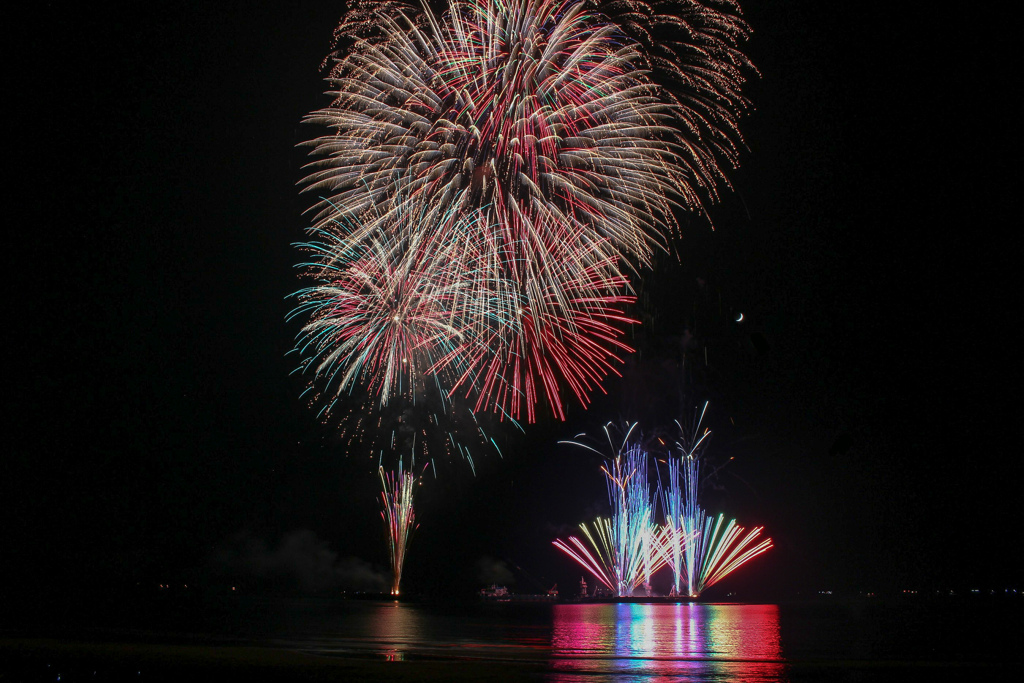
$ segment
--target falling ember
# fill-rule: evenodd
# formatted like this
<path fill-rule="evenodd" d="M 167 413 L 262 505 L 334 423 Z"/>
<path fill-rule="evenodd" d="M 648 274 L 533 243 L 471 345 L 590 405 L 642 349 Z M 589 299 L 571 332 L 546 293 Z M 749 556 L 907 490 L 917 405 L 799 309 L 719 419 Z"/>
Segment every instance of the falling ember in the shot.
<path fill-rule="evenodd" d="M 385 523 L 390 549 L 390 559 L 392 570 L 392 578 L 391 595 L 398 597 L 400 589 L 401 577 L 411 532 L 416 528 L 413 502 L 416 477 L 412 472 L 405 471 L 400 461 L 397 471 L 393 473 L 387 472 L 381 467 L 379 473 L 383 490 L 381 496 L 383 507 L 381 515 Z"/>

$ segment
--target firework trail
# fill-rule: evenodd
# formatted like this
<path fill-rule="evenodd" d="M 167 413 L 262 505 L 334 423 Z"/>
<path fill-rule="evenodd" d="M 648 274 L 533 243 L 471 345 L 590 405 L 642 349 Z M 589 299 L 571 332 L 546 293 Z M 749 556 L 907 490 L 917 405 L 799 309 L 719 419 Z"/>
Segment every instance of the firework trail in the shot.
<path fill-rule="evenodd" d="M 705 515 L 702 509 L 694 523 L 702 523 L 702 527 L 694 543 L 686 545 L 687 553 L 693 555 L 694 560 L 686 564 L 694 566 L 693 572 L 685 577 L 689 588 L 689 596 L 695 597 L 747 562 L 770 549 L 772 545 L 771 539 L 767 538 L 757 542 L 764 527 L 756 527 L 743 536 L 744 528 L 737 526 L 735 520 L 730 520 L 723 528 L 724 514 L 719 514 L 716 518 Z"/>
<path fill-rule="evenodd" d="M 707 409 L 705 402 L 690 438 L 682 438 L 677 444 L 678 454 L 668 458 L 668 485 L 661 496 L 666 521 L 655 538 L 655 553 L 673 572 L 673 594 L 695 597 L 736 569 L 772 547 L 771 538 L 755 543 L 763 530 L 759 526 L 743 537 L 744 529 L 731 520 L 723 527 L 724 516 L 720 513 L 717 518 L 708 515 L 698 503 L 701 459 L 701 450 L 711 432 L 701 426 Z"/>
<path fill-rule="evenodd" d="M 619 561 L 620 588 L 631 591 L 641 584 L 646 585 L 649 593 L 651 575 L 656 568 L 652 566 L 652 540 L 654 532 L 654 500 L 651 496 L 648 480 L 649 457 L 647 452 L 635 444 L 612 463 L 612 472 L 604 468 L 610 501 L 613 507 L 614 532 L 612 536 Z"/>
<path fill-rule="evenodd" d="M 392 574 L 391 594 L 395 596 L 399 595 L 401 577 L 408 544 L 411 532 L 416 528 L 413 502 L 416 477 L 412 472 L 404 471 L 401 461 L 396 472 L 386 472 L 381 466 L 379 473 L 382 486 L 382 510 L 381 515 L 385 523 L 388 536 Z"/>
<path fill-rule="evenodd" d="M 657 553 L 671 570 L 673 575 L 673 595 L 683 595 L 681 582 L 686 577 L 694 575 L 692 563 L 693 554 L 687 551 L 695 541 L 696 531 L 686 524 L 695 517 L 688 514 L 684 509 L 691 498 L 683 493 L 684 484 L 680 482 L 680 461 L 672 459 L 668 462 L 669 476 L 669 486 L 663 493 L 662 501 L 665 512 L 665 523 L 658 534 L 655 545 Z M 688 584 L 686 594 L 693 593 Z"/>
<path fill-rule="evenodd" d="M 474 408 L 534 421 L 539 403 L 564 419 L 563 386 L 583 404 L 629 349 L 621 340 L 624 328 L 634 322 L 622 311 L 633 299 L 627 273 L 646 265 L 675 229 L 674 206 L 698 210 L 721 175 L 699 132 L 645 75 L 642 49 L 606 18 L 571 0 L 452 1 L 439 19 L 427 7 L 415 13 L 399 2 L 359 5 L 343 22 L 338 33 L 355 42 L 330 73 L 333 104 L 306 117 L 331 132 L 307 143 L 316 159 L 309 166 L 304 189 L 324 197 L 315 206 L 314 229 L 327 234 L 356 219 L 362 228 L 342 235 L 347 247 L 380 233 L 388 244 L 444 245 L 447 251 L 444 267 L 460 275 L 462 301 L 446 320 L 460 335 L 426 368 L 453 376 L 449 391 L 476 397 Z M 393 371 L 377 384 L 382 391 L 396 385 Z M 418 243 L 407 232 L 427 232 Z M 371 365 L 370 374 L 388 364 Z M 416 214 L 413 224 L 400 217 Z"/>
<path fill-rule="evenodd" d="M 601 467 L 605 474 L 612 514 L 607 518 L 598 518 L 593 524 L 593 530 L 585 523 L 579 525 L 590 546 L 572 535 L 567 543 L 558 538 L 553 544 L 581 564 L 617 596 L 629 596 L 643 584 L 649 592 L 651 575 L 664 565 L 664 560 L 656 556 L 656 528 L 653 520 L 654 504 L 648 483 L 648 453 L 634 444 L 609 463 L 610 467 Z"/>
<path fill-rule="evenodd" d="M 703 514 L 697 504 L 701 450 L 711 432 L 701 427 L 708 406 L 705 402 L 689 439 L 679 423 L 681 437 L 676 446 L 680 455 L 667 458 L 668 486 L 660 494 L 665 516 L 665 524 L 660 531 L 656 545 L 656 550 L 673 572 L 673 592 L 677 595 L 683 594 L 681 582 L 696 576 L 695 555 L 693 548 L 701 532 L 700 522 Z M 686 594 L 694 595 L 693 583 L 687 583 Z"/>

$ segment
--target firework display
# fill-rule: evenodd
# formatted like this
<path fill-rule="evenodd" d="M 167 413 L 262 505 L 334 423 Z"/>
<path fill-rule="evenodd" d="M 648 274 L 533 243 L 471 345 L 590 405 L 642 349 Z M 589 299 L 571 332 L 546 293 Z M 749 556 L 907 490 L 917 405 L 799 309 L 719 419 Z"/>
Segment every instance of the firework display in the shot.
<path fill-rule="evenodd" d="M 667 486 L 658 485 L 658 492 L 653 495 L 648 484 L 649 454 L 637 443 L 628 444 L 629 433 L 609 467 L 602 467 L 607 481 L 612 512 L 609 518 L 599 518 L 591 524 L 579 524 L 587 543 L 573 535 L 566 541 L 557 538 L 553 544 L 587 570 L 615 596 L 628 597 L 642 584 L 649 595 L 651 574 L 667 566 L 673 575 L 670 596 L 698 597 L 704 590 L 772 547 L 771 538 L 759 539 L 764 528 L 758 526 L 747 533 L 734 520 L 724 523 L 724 515 L 709 516 L 698 502 L 701 450 L 711 432 L 701 427 L 707 407 L 705 403 L 691 438 L 680 438 L 666 459 Z M 659 526 L 654 520 L 655 500 L 660 500 L 665 522 Z"/>
<path fill-rule="evenodd" d="M 700 510 L 698 518 L 693 521 L 693 526 L 698 529 L 684 548 L 687 558 L 684 567 L 688 572 L 685 577 L 689 597 L 698 597 L 703 591 L 755 557 L 772 548 L 771 538 L 758 540 L 764 528 L 756 527 L 743 536 L 744 528 L 736 525 L 736 520 L 731 520 L 723 527 L 724 515 L 720 513 L 716 519 Z"/>
<path fill-rule="evenodd" d="M 571 536 L 567 543 L 557 539 L 554 544 L 586 568 L 616 596 L 630 596 L 636 588 L 644 585 L 649 593 L 651 575 L 664 565 L 664 560 L 654 556 L 655 532 L 656 528 L 653 522 L 654 502 L 648 483 L 648 454 L 641 448 L 634 446 L 612 461 L 609 468 L 602 467 L 606 480 L 612 512 L 610 517 L 596 519 L 591 528 L 585 522 L 579 526 L 590 544 L 591 550 L 579 539 Z"/>
<path fill-rule="evenodd" d="M 700 456 L 710 432 L 702 427 L 708 404 L 705 402 L 689 436 L 678 422 L 680 436 L 675 445 L 676 452 L 667 458 L 667 486 L 660 492 L 666 522 L 659 535 L 656 551 L 671 569 L 673 576 L 673 594 L 683 595 L 683 582 L 686 582 L 685 593 L 694 596 L 698 593 L 692 579 L 698 575 L 697 554 L 695 550 L 702 528 L 703 512 L 698 504 Z"/>
<path fill-rule="evenodd" d="M 308 319 L 296 347 L 327 412 L 357 385 L 368 387 L 379 407 L 411 393 L 428 375 L 444 394 L 470 399 L 473 411 L 534 422 L 540 404 L 564 420 L 566 391 L 584 405 L 630 349 L 621 338 L 633 321 L 624 309 L 634 300 L 630 279 L 676 231 L 674 208 L 698 211 L 724 179 L 717 161 L 734 162 L 735 119 L 744 102 L 739 96 L 711 98 L 710 93 L 738 88 L 737 61 L 728 50 L 703 50 L 705 60 L 675 71 L 692 75 L 692 102 L 669 94 L 648 77 L 649 54 L 617 23 L 579 0 L 453 0 L 439 13 L 398 2 L 358 3 L 344 19 L 337 32 L 352 43 L 330 72 L 331 104 L 306 118 L 329 132 L 307 143 L 313 156 L 303 188 L 321 198 L 314 204 L 313 240 L 303 245 L 315 255 L 301 269 L 314 283 L 300 291 L 294 315 Z M 694 30 L 695 45 L 707 47 L 710 37 L 733 46 L 742 32 L 705 29 Z M 722 74 L 703 73 L 721 63 Z"/>
<path fill-rule="evenodd" d="M 301 323 L 294 350 L 308 387 L 303 395 L 324 422 L 336 423 L 349 451 L 361 446 L 378 462 L 393 574 L 392 594 L 397 595 L 409 536 L 414 526 L 412 473 L 384 470 L 384 451 L 432 463 L 437 455 L 459 456 L 475 469 L 470 448 L 498 449 L 486 421 L 533 422 L 545 412 L 565 421 L 570 402 L 585 407 L 631 351 L 625 337 L 633 325 L 634 284 L 659 251 L 674 252 L 684 214 L 701 215 L 729 183 L 723 168 L 735 167 L 743 142 L 737 122 L 749 104 L 740 90 L 753 67 L 739 48 L 750 32 L 733 0 L 353 0 L 335 33 L 336 48 L 327 79 L 330 102 L 304 118 L 320 131 L 303 145 L 310 154 L 301 190 L 313 198 L 298 291 L 289 319 Z M 652 456 L 627 436 L 604 470 L 612 514 L 581 526 L 582 538 L 554 541 L 614 594 L 623 597 L 642 587 L 650 594 L 652 575 L 667 565 L 674 575 L 673 592 L 695 595 L 770 546 L 758 534 L 708 516 L 697 503 L 698 446 L 668 460 L 668 486 L 652 492 L 650 474 L 659 472 Z M 664 508 L 664 525 L 654 522 L 658 505 Z"/>
<path fill-rule="evenodd" d="M 382 504 L 381 516 L 385 523 L 390 552 L 389 557 L 392 570 L 391 595 L 399 596 L 401 578 L 409 540 L 411 533 L 416 527 L 413 503 L 416 478 L 412 472 L 405 471 L 400 461 L 396 472 L 386 472 L 381 466 L 379 473 L 382 489 L 381 499 Z"/>
<path fill-rule="evenodd" d="M 697 503 L 697 486 L 699 461 L 691 452 L 669 460 L 669 486 L 665 494 L 665 523 L 660 532 L 655 546 L 657 554 L 673 572 L 673 593 L 695 597 L 733 571 L 772 547 L 771 538 L 756 542 L 764 528 L 758 527 L 743 535 L 744 528 L 737 526 L 734 519 L 723 526 L 724 515 L 720 514 L 716 517 L 709 515 Z"/>

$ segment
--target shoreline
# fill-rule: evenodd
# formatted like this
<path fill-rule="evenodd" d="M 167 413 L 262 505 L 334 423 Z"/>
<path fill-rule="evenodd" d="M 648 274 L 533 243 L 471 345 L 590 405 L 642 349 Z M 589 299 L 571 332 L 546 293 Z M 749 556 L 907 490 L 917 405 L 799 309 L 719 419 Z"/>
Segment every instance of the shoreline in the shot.
<path fill-rule="evenodd" d="M 39 674 L 63 673 L 63 677 L 76 680 L 100 671 L 103 680 L 178 681 L 201 674 L 205 676 L 220 676 L 227 680 L 245 679 L 248 683 L 266 681 L 377 680 L 400 681 L 471 681 L 493 679 L 520 681 L 539 681 L 550 668 L 544 663 L 496 660 L 452 659 L 418 659 L 390 661 L 384 658 L 315 655 L 298 651 L 261 646 L 176 644 L 63 640 L 40 638 L 0 638 L 0 680 L 13 673 L 11 680 L 36 680 Z"/>
<path fill-rule="evenodd" d="M 530 660 L 466 657 L 440 657 L 409 655 L 408 659 L 388 660 L 385 655 L 320 655 L 270 646 L 182 644 L 66 639 L 0 637 L 0 680 L 53 680 L 57 674 L 66 680 L 139 681 L 164 682 L 220 677 L 225 680 L 245 680 L 249 683 L 286 680 L 299 682 L 336 680 L 355 681 L 475 681 L 480 680 L 537 681 L 589 674 L 559 665 L 570 660 L 560 657 Z M 842 672 L 855 671 L 862 680 L 961 681 L 968 672 L 1003 677 L 1024 669 L 1019 661 L 844 660 L 746 660 L 769 667 L 784 667 L 784 679 L 796 681 L 832 681 Z M 618 673 L 603 673 L 616 679 Z"/>

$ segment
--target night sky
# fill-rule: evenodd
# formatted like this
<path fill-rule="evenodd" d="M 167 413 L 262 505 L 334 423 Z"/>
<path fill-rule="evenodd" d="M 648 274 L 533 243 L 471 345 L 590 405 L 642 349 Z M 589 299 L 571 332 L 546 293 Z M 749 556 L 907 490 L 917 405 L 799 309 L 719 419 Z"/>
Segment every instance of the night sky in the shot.
<path fill-rule="evenodd" d="M 647 427 L 710 398 L 711 458 L 730 464 L 717 475 L 712 498 L 743 525 L 764 525 L 777 547 L 736 576 L 732 588 L 772 596 L 800 591 L 1022 587 L 1015 546 L 1020 541 L 1021 413 L 1021 140 L 1013 61 L 1001 58 L 1000 18 L 937 14 L 901 15 L 888 4 L 746 1 L 743 10 L 755 33 L 748 50 L 761 72 L 748 89 L 756 108 L 743 123 L 749 149 L 712 220 L 686 222 L 677 260 L 664 258 L 643 285 L 650 322 L 631 340 L 640 350 L 589 411 L 573 408 L 566 424 L 548 420 L 503 435 L 504 457 L 442 467 L 424 483 L 405 579 L 409 591 L 462 592 L 509 570 L 522 592 L 570 585 L 581 573 L 549 543 L 604 509 L 605 493 L 598 458 L 555 442 L 617 419 L 639 420 Z M 298 324 L 285 322 L 307 202 L 296 190 L 305 153 L 294 146 L 315 133 L 298 122 L 325 101 L 321 67 L 341 3 L 218 3 L 38 8 L 37 20 L 25 27 L 12 102 L 16 181 L 9 193 L 8 248 L 8 454 L 3 460 L 4 560 L 18 588 L 92 590 L 165 582 L 213 585 L 242 576 L 255 557 L 314 556 L 333 576 L 304 587 L 352 587 L 349 577 L 385 569 L 386 555 L 378 509 L 375 459 L 350 456 L 301 401 L 290 350 Z M 677 363 L 686 333 L 707 347 L 708 361 L 686 380 Z"/>

